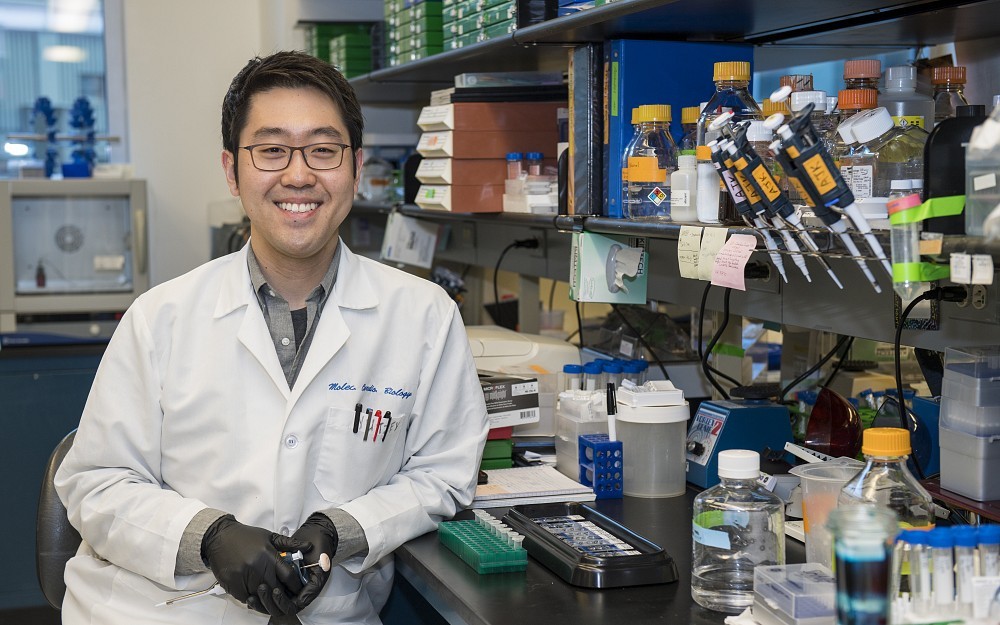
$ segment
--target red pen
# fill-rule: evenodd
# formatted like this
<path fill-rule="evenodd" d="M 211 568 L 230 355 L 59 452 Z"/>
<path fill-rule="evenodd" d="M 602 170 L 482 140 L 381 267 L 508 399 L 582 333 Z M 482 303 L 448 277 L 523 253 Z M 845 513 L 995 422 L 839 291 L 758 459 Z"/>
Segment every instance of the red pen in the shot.
<path fill-rule="evenodd" d="M 380 424 L 382 419 L 382 414 L 381 410 L 377 410 L 375 414 L 376 418 L 376 424 L 372 440 L 374 444 L 377 440 Z"/>

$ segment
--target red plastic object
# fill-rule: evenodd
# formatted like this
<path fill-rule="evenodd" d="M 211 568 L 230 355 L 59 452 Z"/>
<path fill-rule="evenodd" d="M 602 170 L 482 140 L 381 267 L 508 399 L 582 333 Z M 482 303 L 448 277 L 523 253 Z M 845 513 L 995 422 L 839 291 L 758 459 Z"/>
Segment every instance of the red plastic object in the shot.
<path fill-rule="evenodd" d="M 818 394 L 817 399 L 808 419 L 804 443 L 804 447 L 835 457 L 856 457 L 860 451 L 862 443 L 862 424 L 857 409 L 844 397 L 828 388 L 822 388 Z"/>
<path fill-rule="evenodd" d="M 506 427 L 492 428 L 488 430 L 487 440 L 495 440 L 508 439 L 512 438 L 513 430 L 513 426 L 508 426 Z"/>

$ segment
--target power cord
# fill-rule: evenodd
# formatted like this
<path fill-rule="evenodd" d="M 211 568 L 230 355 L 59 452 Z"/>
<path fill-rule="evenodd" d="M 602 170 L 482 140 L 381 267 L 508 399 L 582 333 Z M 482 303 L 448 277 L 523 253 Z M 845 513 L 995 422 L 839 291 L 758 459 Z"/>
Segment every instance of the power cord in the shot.
<path fill-rule="evenodd" d="M 575 301 L 575 308 L 576 316 L 578 323 L 578 327 L 577 331 L 579 334 L 578 341 L 579 343 L 579 347 L 582 351 L 584 348 L 584 337 L 582 321 L 581 303 L 579 301 Z"/>
<path fill-rule="evenodd" d="M 698 318 L 697 353 L 706 377 L 713 386 L 725 399 L 729 399 L 728 395 L 715 378 L 713 374 L 723 378 L 730 382 L 735 386 L 741 386 L 741 382 L 725 374 L 708 364 L 708 360 L 711 350 L 719 339 L 729 320 L 729 296 L 732 290 L 727 288 L 724 300 L 724 320 L 722 325 L 711 340 L 709 349 L 705 350 L 703 346 L 703 323 L 707 302 L 707 296 L 713 284 L 708 283 L 703 292 Z"/>
<path fill-rule="evenodd" d="M 855 337 L 851 336 L 840 353 L 840 356 L 830 375 L 820 387 L 829 387 L 840 371 L 843 364 L 846 360 L 854 341 Z"/>
<path fill-rule="evenodd" d="M 537 238 L 515 240 L 507 245 L 500 254 L 497 261 L 493 277 L 494 304 L 496 313 L 493 319 L 497 325 L 502 327 L 502 312 L 498 286 L 498 276 L 501 264 L 506 254 L 511 250 L 516 248 L 537 249 L 540 244 Z"/>
<path fill-rule="evenodd" d="M 964 286 L 948 286 L 946 287 L 936 287 L 928 290 L 914 298 L 903 310 L 895 331 L 894 342 L 894 358 L 897 410 L 901 428 L 910 431 L 907 422 L 907 411 L 904 399 L 901 371 L 901 362 L 900 351 L 902 330 L 909 315 L 920 302 L 932 299 L 949 302 L 960 302 L 964 301 L 968 293 Z M 916 467 L 919 479 L 924 479 L 923 472 L 915 458 L 913 465 Z"/>
<path fill-rule="evenodd" d="M 842 350 L 851 337 L 843 334 L 831 351 L 824 356 L 813 366 L 799 376 L 782 389 L 778 403 L 782 403 L 789 391 L 801 382 L 806 379 L 818 370 L 836 354 Z"/>

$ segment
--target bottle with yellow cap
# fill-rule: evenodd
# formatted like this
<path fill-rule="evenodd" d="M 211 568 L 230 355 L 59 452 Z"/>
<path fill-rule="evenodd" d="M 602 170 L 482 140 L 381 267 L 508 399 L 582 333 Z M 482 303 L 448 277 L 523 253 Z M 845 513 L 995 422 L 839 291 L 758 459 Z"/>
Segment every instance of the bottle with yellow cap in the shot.
<path fill-rule="evenodd" d="M 763 114 L 758 104 L 749 92 L 750 70 L 750 63 L 746 61 L 725 61 L 714 63 L 714 79 L 716 90 L 699 115 L 697 126 L 697 146 L 706 146 L 713 140 L 720 138 L 722 130 L 714 130 L 710 128 L 711 123 L 720 115 L 729 110 L 734 114 L 730 122 L 734 124 L 744 120 L 764 120 Z M 699 207 L 699 220 L 708 223 L 742 223 L 728 192 L 720 187 L 719 215 L 712 218 Z M 698 199 L 707 207 L 708 197 Z"/>
<path fill-rule="evenodd" d="M 623 184 L 623 211 L 627 219 L 669 221 L 671 203 L 669 179 L 671 173 L 677 169 L 677 149 L 670 132 L 671 105 L 643 105 L 638 108 L 637 119 L 639 126 L 638 136 L 626 152 L 627 178 Z"/>
<path fill-rule="evenodd" d="M 838 506 L 870 502 L 886 507 L 894 512 L 901 528 L 931 529 L 935 524 L 934 506 L 930 495 L 913 476 L 907 466 L 907 459 L 911 452 L 910 435 L 908 430 L 900 428 L 870 428 L 864 431 L 862 449 L 866 464 L 859 474 L 850 480 L 839 493 Z"/>
<path fill-rule="evenodd" d="M 700 106 L 693 106 L 689 107 L 683 107 L 681 115 L 682 137 L 679 146 L 679 153 L 683 155 L 687 154 L 692 155 L 696 155 L 697 138 L 697 123 L 700 112 Z"/>

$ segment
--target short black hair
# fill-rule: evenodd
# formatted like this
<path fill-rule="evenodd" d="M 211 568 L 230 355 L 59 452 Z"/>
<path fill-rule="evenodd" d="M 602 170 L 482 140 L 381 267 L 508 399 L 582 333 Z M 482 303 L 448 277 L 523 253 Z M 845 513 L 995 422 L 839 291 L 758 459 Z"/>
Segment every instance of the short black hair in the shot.
<path fill-rule="evenodd" d="M 300 51 L 282 51 L 263 57 L 256 57 L 250 60 L 234 78 L 224 98 L 222 108 L 222 135 L 223 147 L 237 157 L 240 134 L 246 125 L 251 98 L 256 94 L 278 88 L 292 88 L 313 87 L 328 95 L 338 107 L 347 126 L 352 152 L 361 148 L 364 126 L 362 111 L 353 88 L 340 71 L 330 64 L 318 58 Z"/>

